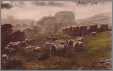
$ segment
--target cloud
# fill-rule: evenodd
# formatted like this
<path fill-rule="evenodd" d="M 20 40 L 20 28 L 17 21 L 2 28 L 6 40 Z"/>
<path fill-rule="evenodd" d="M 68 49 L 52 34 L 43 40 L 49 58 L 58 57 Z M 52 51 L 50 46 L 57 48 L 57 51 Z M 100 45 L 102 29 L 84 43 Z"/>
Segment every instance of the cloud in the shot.
<path fill-rule="evenodd" d="M 25 1 L 24 5 L 23 6 L 21 5 L 23 7 L 15 7 L 15 6 L 12 8 L 8 10 L 4 9 L 6 10 L 2 10 L 2 18 L 9 16 L 14 16 L 15 18 L 22 19 L 29 19 L 38 20 L 44 16 L 54 15 L 56 12 L 63 11 L 73 11 L 75 14 L 76 15 L 76 19 L 81 19 L 89 17 L 99 13 L 107 12 L 111 12 L 112 4 L 111 2 L 107 2 L 103 4 L 104 3 L 100 3 L 96 5 L 88 4 L 86 6 L 82 5 L 77 5 L 73 2 L 71 1 L 67 2 L 69 1 L 57 1 L 57 3 L 61 3 L 63 5 L 61 6 L 53 6 L 49 5 L 43 6 L 38 5 L 38 6 L 33 4 L 31 1 Z M 17 3 L 19 3 L 18 1 Z"/>
<path fill-rule="evenodd" d="M 35 2 L 31 2 L 34 4 L 38 6 L 64 6 L 64 3 L 57 1 L 37 1 Z"/>

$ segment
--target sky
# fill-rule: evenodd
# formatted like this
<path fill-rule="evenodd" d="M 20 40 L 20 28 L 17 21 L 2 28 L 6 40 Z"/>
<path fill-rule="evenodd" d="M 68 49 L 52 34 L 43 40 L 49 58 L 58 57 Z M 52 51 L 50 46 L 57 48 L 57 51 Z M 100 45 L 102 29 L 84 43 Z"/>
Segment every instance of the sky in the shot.
<path fill-rule="evenodd" d="M 56 13 L 60 11 L 72 11 L 75 15 L 75 19 L 85 19 L 95 15 L 103 13 L 104 15 L 104 13 L 108 15 L 111 15 L 112 13 L 112 4 L 111 2 L 107 2 L 95 4 L 89 4 L 83 5 L 79 4 L 79 5 L 71 1 L 60 1 L 54 2 L 57 4 L 58 2 L 58 5 L 39 5 L 39 2 L 38 5 L 35 4 L 30 1 L 25 1 L 24 3 L 18 2 L 14 2 L 13 4 L 15 5 L 10 9 L 2 9 L 1 14 L 2 18 L 6 18 L 11 16 L 17 19 L 25 19 L 38 20 L 45 16 L 52 16 Z"/>

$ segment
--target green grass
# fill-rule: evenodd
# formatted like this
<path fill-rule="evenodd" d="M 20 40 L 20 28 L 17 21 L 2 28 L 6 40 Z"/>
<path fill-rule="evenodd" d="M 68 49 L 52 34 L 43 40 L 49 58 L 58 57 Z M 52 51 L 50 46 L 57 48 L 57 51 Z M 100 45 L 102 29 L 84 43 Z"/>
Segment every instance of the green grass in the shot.
<path fill-rule="evenodd" d="M 104 32 L 105 33 L 100 33 L 98 34 L 94 37 L 88 37 L 87 43 L 88 41 L 88 47 L 93 48 L 98 48 L 109 47 L 107 46 L 111 45 L 111 41 L 112 39 L 110 35 L 108 33 Z"/>
<path fill-rule="evenodd" d="M 88 49 L 88 52 L 94 56 L 99 57 L 111 57 L 111 48 L 112 44 L 111 41 L 112 43 L 112 38 L 110 34 L 111 33 L 105 32 L 101 32 L 103 33 L 99 33 L 94 36 L 88 36 L 86 40 L 87 45 Z"/>

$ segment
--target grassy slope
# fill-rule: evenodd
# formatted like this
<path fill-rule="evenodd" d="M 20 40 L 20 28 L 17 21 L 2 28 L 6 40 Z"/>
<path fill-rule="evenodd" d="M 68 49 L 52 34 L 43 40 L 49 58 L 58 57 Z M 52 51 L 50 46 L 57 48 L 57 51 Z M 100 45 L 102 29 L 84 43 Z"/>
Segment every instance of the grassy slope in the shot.
<path fill-rule="evenodd" d="M 97 57 L 111 57 L 111 49 L 112 45 L 111 41 L 112 43 L 112 38 L 110 33 L 108 32 L 101 32 L 103 33 L 98 33 L 96 36 L 92 37 L 93 36 L 88 36 L 86 42 L 87 42 L 87 46 L 88 46 L 89 53 Z"/>
<path fill-rule="evenodd" d="M 88 68 L 92 66 L 93 64 L 94 66 L 94 62 L 99 60 L 97 59 L 100 58 L 98 59 L 103 58 L 111 58 L 111 43 L 112 39 L 111 38 L 111 34 L 107 32 L 102 32 L 104 33 L 99 33 L 95 36 L 90 36 L 86 37 L 86 40 L 85 41 L 88 48 L 85 52 L 86 53 L 80 52 L 79 51 L 76 55 L 76 52 L 73 56 L 71 53 L 69 55 L 73 57 L 65 57 L 57 56 L 53 56 L 45 60 L 40 61 L 36 60 L 37 61 L 33 60 L 32 60 L 28 62 L 27 62 L 24 64 L 27 69 L 33 69 L 48 68 L 46 69 L 53 68 L 61 69 L 64 68 L 69 68 L 67 67 L 72 68 L 76 68 L 78 69 L 80 67 L 88 67 Z"/>

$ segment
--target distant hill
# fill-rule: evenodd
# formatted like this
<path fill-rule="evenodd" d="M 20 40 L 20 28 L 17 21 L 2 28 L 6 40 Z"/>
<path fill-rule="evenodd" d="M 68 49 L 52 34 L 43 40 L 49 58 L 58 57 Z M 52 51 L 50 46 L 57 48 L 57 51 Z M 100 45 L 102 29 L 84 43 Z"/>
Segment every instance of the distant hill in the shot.
<path fill-rule="evenodd" d="M 107 24 L 111 26 L 112 24 L 112 14 L 110 13 L 100 13 L 102 14 L 98 14 L 86 19 L 78 20 L 79 25 L 84 25 L 97 24 Z"/>
<path fill-rule="evenodd" d="M 88 18 L 84 19 L 74 20 L 72 18 L 68 19 L 67 17 L 69 16 L 65 17 L 63 16 L 62 18 L 60 14 L 60 18 L 59 16 L 52 17 L 45 17 L 39 21 L 38 22 L 36 21 L 30 20 L 26 19 L 28 20 L 24 19 L 22 20 L 16 19 L 12 19 L 11 18 L 9 19 L 10 18 L 6 19 L 3 20 L 2 18 L 2 23 L 6 24 L 4 23 L 10 23 L 16 27 L 13 29 L 19 29 L 23 30 L 27 28 L 32 28 L 34 26 L 38 26 L 42 28 L 44 32 L 45 30 L 48 31 L 46 30 L 51 31 L 55 31 L 51 29 L 57 29 L 62 28 L 67 26 L 65 25 L 70 26 L 71 26 L 69 22 L 74 22 L 75 20 L 75 25 L 74 23 L 75 27 L 77 25 L 84 25 L 99 24 L 110 24 L 108 25 L 112 26 L 112 13 L 100 13 L 102 14 L 98 14 Z M 61 22 L 62 23 L 57 23 L 57 22 Z M 56 17 L 57 19 L 54 18 Z"/>
<path fill-rule="evenodd" d="M 24 20 L 20 19 L 18 19 L 12 18 L 14 19 L 8 18 L 6 19 L 2 19 L 1 23 L 4 24 L 12 24 L 13 25 L 15 30 L 23 30 L 27 28 L 31 28 L 35 25 L 35 21 L 28 19 L 22 19 Z"/>

